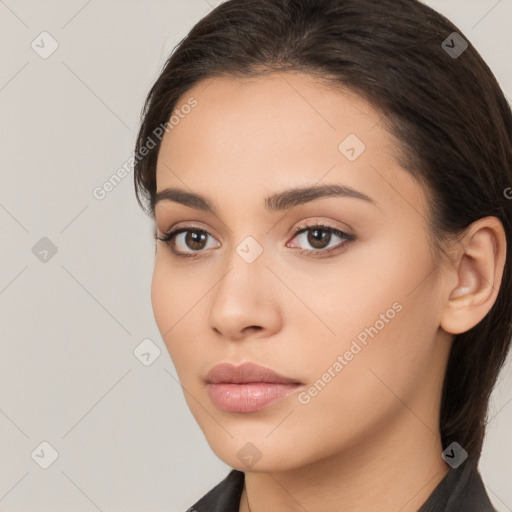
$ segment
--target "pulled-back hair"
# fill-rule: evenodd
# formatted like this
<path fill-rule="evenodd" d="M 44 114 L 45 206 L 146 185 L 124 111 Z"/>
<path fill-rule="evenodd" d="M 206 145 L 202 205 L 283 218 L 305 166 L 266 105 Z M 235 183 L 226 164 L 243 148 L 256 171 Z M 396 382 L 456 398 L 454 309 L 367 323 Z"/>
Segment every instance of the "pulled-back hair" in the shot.
<path fill-rule="evenodd" d="M 305 72 L 339 89 L 352 89 L 383 114 L 382 123 L 398 141 L 397 162 L 427 188 L 429 198 L 430 230 L 433 246 L 439 250 L 450 237 L 457 237 L 474 221 L 486 216 L 496 216 L 503 224 L 507 241 L 506 261 L 499 294 L 491 310 L 476 326 L 454 338 L 443 386 L 439 425 L 443 447 L 455 440 L 477 461 L 480 457 L 485 431 L 489 398 L 511 343 L 512 325 L 512 118 L 510 107 L 493 74 L 480 55 L 458 28 L 442 15 L 416 0 L 227 0 L 201 19 L 174 49 L 146 98 L 135 151 L 138 155 L 158 128 L 166 124 L 182 96 L 199 81 L 219 76 L 252 77 L 279 71 Z M 156 188 L 156 166 L 161 138 L 145 157 L 137 159 L 134 170 L 135 190 L 138 204 L 153 217 Z"/>

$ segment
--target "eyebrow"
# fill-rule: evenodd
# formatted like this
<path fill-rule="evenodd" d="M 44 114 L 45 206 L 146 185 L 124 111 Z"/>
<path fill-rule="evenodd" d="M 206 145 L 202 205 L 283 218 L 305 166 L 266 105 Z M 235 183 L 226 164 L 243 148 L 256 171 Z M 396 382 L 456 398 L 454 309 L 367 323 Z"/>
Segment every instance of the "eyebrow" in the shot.
<path fill-rule="evenodd" d="M 352 188 L 347 186 L 336 184 L 324 184 L 326 185 L 307 186 L 294 188 L 279 192 L 265 198 L 264 206 L 267 211 L 274 212 L 290 209 L 317 199 L 332 197 L 344 197 L 355 198 L 366 201 L 376 206 L 376 202 L 367 195 Z M 190 192 L 174 187 L 170 187 L 157 192 L 155 196 L 154 205 L 165 200 L 171 201 L 196 209 L 203 211 L 210 211 L 217 214 L 215 206 L 211 200 L 197 193 Z"/>

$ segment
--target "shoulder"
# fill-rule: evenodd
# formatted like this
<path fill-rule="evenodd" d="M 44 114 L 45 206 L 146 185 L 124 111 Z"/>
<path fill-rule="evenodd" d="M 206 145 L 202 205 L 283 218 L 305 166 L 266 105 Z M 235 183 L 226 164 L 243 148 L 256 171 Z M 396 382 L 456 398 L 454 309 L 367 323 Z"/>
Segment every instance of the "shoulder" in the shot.
<path fill-rule="evenodd" d="M 456 497 L 453 503 L 453 508 L 454 512 L 462 511 L 489 512 L 497 512 L 497 510 L 493 507 L 483 482 L 481 475 L 476 466 L 470 466 L 467 470 L 467 479 L 461 489 L 460 497 Z"/>
<path fill-rule="evenodd" d="M 241 495 L 243 488 L 245 475 L 243 472 L 233 469 L 227 476 L 207 493 L 191 507 L 186 512 L 238 512 Z"/>
<path fill-rule="evenodd" d="M 476 463 L 469 461 L 465 464 L 450 470 L 436 488 L 419 512 L 497 512 L 493 506 L 487 493 Z"/>

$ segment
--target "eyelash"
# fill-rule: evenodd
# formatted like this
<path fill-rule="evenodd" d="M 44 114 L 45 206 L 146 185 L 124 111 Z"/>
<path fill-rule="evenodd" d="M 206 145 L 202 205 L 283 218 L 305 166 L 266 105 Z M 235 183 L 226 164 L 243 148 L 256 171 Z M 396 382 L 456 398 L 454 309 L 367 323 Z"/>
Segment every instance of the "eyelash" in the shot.
<path fill-rule="evenodd" d="M 324 224 L 306 224 L 300 226 L 294 231 L 292 239 L 305 232 L 315 229 L 319 229 L 335 235 L 344 240 L 337 245 L 328 249 L 298 249 L 300 254 L 313 255 L 317 258 L 320 253 L 322 256 L 337 251 L 342 247 L 346 247 L 357 239 L 356 237 L 331 226 Z M 157 239 L 168 245 L 171 251 L 175 256 L 183 258 L 201 258 L 204 251 L 194 251 L 190 253 L 184 253 L 177 251 L 172 247 L 172 243 L 175 237 L 181 233 L 189 231 L 193 231 L 211 236 L 207 231 L 192 225 L 184 225 L 176 229 L 166 232 L 162 237 L 156 236 Z"/>

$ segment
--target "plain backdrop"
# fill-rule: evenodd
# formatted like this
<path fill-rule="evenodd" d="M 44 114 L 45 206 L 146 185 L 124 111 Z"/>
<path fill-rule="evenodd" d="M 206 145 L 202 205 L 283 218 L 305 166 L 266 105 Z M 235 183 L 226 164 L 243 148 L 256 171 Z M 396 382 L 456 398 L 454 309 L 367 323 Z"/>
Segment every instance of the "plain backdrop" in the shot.
<path fill-rule="evenodd" d="M 58 1 L 0 0 L 0 135 L 1 139 L 0 208 L 1 250 L 0 287 L 0 512 L 184 511 L 228 474 L 230 468 L 214 455 L 188 409 L 169 356 L 157 329 L 150 304 L 150 285 L 154 252 L 152 225 L 135 202 L 132 172 L 100 201 L 92 193 L 131 157 L 143 101 L 173 46 L 215 5 L 205 0 L 78 0 Z M 509 99 L 512 95 L 512 0 L 432 0 L 425 2 L 450 18 L 476 47 L 492 69 Z M 489 425 L 480 468 L 492 501 L 501 512 L 512 511 L 512 365 L 508 363 L 492 396 Z"/>

